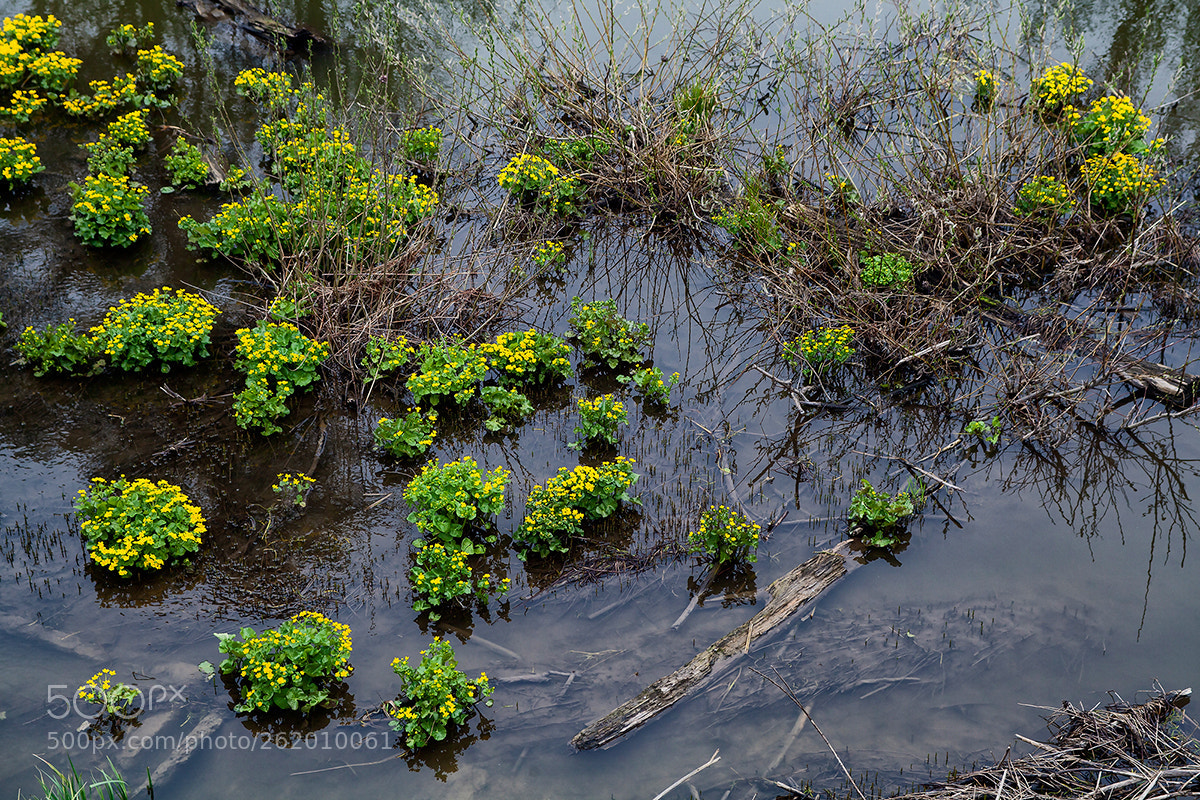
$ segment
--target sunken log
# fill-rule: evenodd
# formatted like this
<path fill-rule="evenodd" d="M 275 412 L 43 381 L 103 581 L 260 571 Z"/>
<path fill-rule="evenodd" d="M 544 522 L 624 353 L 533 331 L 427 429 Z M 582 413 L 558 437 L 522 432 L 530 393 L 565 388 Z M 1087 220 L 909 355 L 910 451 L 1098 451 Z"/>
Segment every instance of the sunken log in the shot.
<path fill-rule="evenodd" d="M 795 615 L 807 609 L 818 596 L 859 564 L 848 557 L 850 541 L 845 541 L 828 551 L 822 551 L 771 584 L 767 591 L 771 597 L 760 612 L 694 657 L 691 662 L 652 684 L 637 696 L 585 728 L 571 740 L 571 745 L 581 751 L 605 746 L 647 722 L 695 689 L 726 670 L 740 657 L 748 653 L 751 643 L 772 633 Z"/>
<path fill-rule="evenodd" d="M 291 25 L 269 16 L 243 0 L 177 0 L 177 6 L 188 8 L 199 17 L 206 20 L 228 19 L 246 32 L 275 46 L 283 46 L 298 53 L 328 46 L 328 40 L 318 32 L 304 25 Z"/>

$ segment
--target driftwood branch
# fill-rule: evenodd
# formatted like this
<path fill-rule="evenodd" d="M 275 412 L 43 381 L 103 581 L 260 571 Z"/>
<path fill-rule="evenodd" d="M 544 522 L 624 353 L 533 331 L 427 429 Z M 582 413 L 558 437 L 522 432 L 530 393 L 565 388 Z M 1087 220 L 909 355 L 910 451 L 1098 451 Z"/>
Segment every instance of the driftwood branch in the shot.
<path fill-rule="evenodd" d="M 856 561 L 847 558 L 849 543 L 843 542 L 831 550 L 820 552 L 771 584 L 768 590 L 770 599 L 758 614 L 701 652 L 686 665 L 653 683 L 639 695 L 585 728 L 570 741 L 573 747 L 583 750 L 603 747 L 644 724 L 716 675 L 728 669 L 739 657 L 748 653 L 750 644 L 770 634 L 798 613 L 804 610 L 830 586 L 858 565 Z"/>
<path fill-rule="evenodd" d="M 329 46 L 328 40 L 310 27 L 300 24 L 288 24 L 265 14 L 244 0 L 177 0 L 177 6 L 189 9 L 199 17 L 208 20 L 229 19 L 241 29 L 254 36 L 276 46 L 285 45 L 289 49 L 299 52 L 306 52 L 310 49 Z"/>

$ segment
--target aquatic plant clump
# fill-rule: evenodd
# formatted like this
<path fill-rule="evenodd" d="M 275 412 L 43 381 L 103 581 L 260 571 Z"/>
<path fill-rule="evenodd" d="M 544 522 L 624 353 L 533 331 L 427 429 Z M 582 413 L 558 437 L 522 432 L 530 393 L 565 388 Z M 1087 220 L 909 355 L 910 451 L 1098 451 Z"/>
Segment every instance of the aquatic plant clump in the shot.
<path fill-rule="evenodd" d="M 415 509 L 406 518 L 423 532 L 436 537 L 443 542 L 468 550 L 466 534 L 468 526 L 500 512 L 504 506 L 504 493 L 511 474 L 503 467 L 498 467 L 485 474 L 470 456 L 440 466 L 435 458 L 426 464 L 404 490 L 404 497 Z M 493 533 L 486 538 L 493 542 L 496 537 Z"/>
<path fill-rule="evenodd" d="M 295 92 L 291 76 L 285 73 L 267 71 L 261 68 L 253 68 L 239 72 L 234 81 L 235 90 L 238 94 L 263 104 L 270 109 L 279 110 L 287 106 L 293 98 Z"/>
<path fill-rule="evenodd" d="M 1130 98 L 1124 95 L 1107 95 L 1092 102 L 1087 112 L 1082 113 L 1072 107 L 1064 108 L 1072 139 L 1090 155 L 1124 152 L 1134 155 L 1146 152 L 1153 146 L 1145 140 L 1151 124 L 1151 119 L 1135 106 Z"/>
<path fill-rule="evenodd" d="M 144 207 L 149 191 L 148 187 L 133 182 L 125 175 L 87 175 L 83 184 L 69 183 L 73 202 L 70 214 L 76 236 L 86 245 L 97 247 L 127 247 L 135 243 L 140 237 L 151 233 L 150 222 Z"/>
<path fill-rule="evenodd" d="M 1064 105 L 1074 97 L 1087 91 L 1093 83 L 1077 66 L 1064 62 L 1045 69 L 1040 77 L 1033 82 L 1033 94 L 1039 107 L 1043 112 L 1054 113 L 1061 111 Z"/>
<path fill-rule="evenodd" d="M 484 672 L 475 680 L 471 680 L 457 668 L 457 661 L 452 645 L 436 637 L 428 648 L 421 651 L 421 660 L 416 668 L 410 665 L 408 657 L 393 659 L 392 669 L 401 680 L 401 696 L 385 704 L 390 726 L 404 737 L 406 746 L 415 751 L 431 741 L 442 741 L 447 737 L 451 725 L 463 725 L 476 704 L 482 701 L 488 706 L 492 705 L 491 696 L 494 690 Z"/>
<path fill-rule="evenodd" d="M 277 482 L 271 486 L 273 491 L 286 504 L 290 504 L 298 508 L 306 508 L 307 496 L 316 483 L 315 479 L 303 473 L 279 473 L 277 477 Z"/>
<path fill-rule="evenodd" d="M 148 294 L 140 293 L 110 308 L 101 324 L 91 330 L 96 350 L 104 353 L 113 366 L 126 371 L 140 371 L 157 362 L 163 374 L 169 372 L 172 365 L 193 366 L 209 354 L 210 334 L 218 309 L 198 295 L 182 290 L 163 287 Z"/>
<path fill-rule="evenodd" d="M 110 31 L 105 38 L 105 44 L 114 55 L 132 52 L 139 48 L 144 47 L 152 43 L 155 37 L 154 22 L 147 22 L 141 27 L 130 24 L 122 24 Z"/>
<path fill-rule="evenodd" d="M 116 680 L 116 672 L 109 668 L 103 668 L 78 688 L 75 697 L 100 706 L 103 713 L 128 716 L 134 700 L 141 697 L 141 693 L 136 687 Z M 133 709 L 134 713 L 141 709 Z"/>
<path fill-rule="evenodd" d="M 364 383 L 371 383 L 407 364 L 416 351 L 409 343 L 407 338 L 403 336 L 393 339 L 377 336 L 370 336 L 364 348 L 364 353 L 359 365 L 365 370 Z"/>
<path fill-rule="evenodd" d="M 163 163 L 171 178 L 171 185 L 177 188 L 195 189 L 204 184 L 208 180 L 209 170 L 200 148 L 188 142 L 183 136 L 178 136 L 169 153 L 163 158 Z"/>
<path fill-rule="evenodd" d="M 856 526 L 856 532 L 867 544 L 877 547 L 888 547 L 898 541 L 898 525 L 916 512 L 917 503 L 908 491 L 903 490 L 893 496 L 877 491 L 868 480 L 862 479 L 860 488 L 852 498 L 848 514 L 848 519 L 852 526 Z"/>
<path fill-rule="evenodd" d="M 877 289 L 897 287 L 909 284 L 913 278 L 914 270 L 912 263 L 904 256 L 898 253 L 887 253 L 871 256 L 863 252 L 860 256 L 860 266 L 859 277 L 864 286 Z"/>
<path fill-rule="evenodd" d="M 504 386 L 551 384 L 569 378 L 572 372 L 569 359 L 570 347 L 564 340 L 552 334 L 543 333 L 532 328 L 526 331 L 501 333 L 493 343 L 485 343 L 478 346 L 477 351 L 487 358 L 489 367 L 495 371 L 498 382 Z"/>
<path fill-rule="evenodd" d="M 527 153 L 514 156 L 496 177 L 500 187 L 505 189 L 519 202 L 543 209 L 555 214 L 564 215 L 577 212 L 577 204 L 582 192 L 575 177 L 562 174 L 554 164 L 542 157 Z"/>
<path fill-rule="evenodd" d="M 979 69 L 973 74 L 974 86 L 974 103 L 979 110 L 989 111 L 994 107 L 996 95 L 996 80 L 994 74 L 986 69 Z"/>
<path fill-rule="evenodd" d="M 294 616 L 277 627 L 257 634 L 253 628 L 243 627 L 238 634 L 216 633 L 220 651 L 228 656 L 218 665 L 221 674 L 233 674 L 241 685 L 242 699 L 233 709 L 239 713 L 285 709 L 306 713 L 329 700 L 332 689 L 353 671 L 349 658 L 352 648 L 351 628 L 347 625 L 335 622 L 318 612 L 306 611 Z"/>
<path fill-rule="evenodd" d="M 110 483 L 102 478 L 93 478 L 88 488 L 79 492 L 75 503 L 83 536 L 92 561 L 122 577 L 129 577 L 134 570 L 158 570 L 173 560 L 183 559 L 200 548 L 202 536 L 206 531 L 204 516 L 179 487 L 164 481 L 152 482 L 146 479 L 127 480 L 123 477 Z"/>
<path fill-rule="evenodd" d="M 719 565 L 736 561 L 756 562 L 761 527 L 738 512 L 723 505 L 710 507 L 702 513 L 698 528 L 688 534 L 689 551 L 704 554 Z"/>
<path fill-rule="evenodd" d="M 854 329 L 849 324 L 836 327 L 822 326 L 814 330 L 807 331 L 796 339 L 784 345 L 781 356 L 784 361 L 807 373 L 823 374 L 838 366 L 847 362 L 857 352 L 851 345 L 855 335 Z"/>
<path fill-rule="evenodd" d="M 1088 197 L 1092 206 L 1110 214 L 1134 213 L 1167 183 L 1161 178 L 1154 167 L 1127 153 L 1118 152 L 1110 155 L 1096 155 L 1089 157 L 1081 167 L 1081 173 L 1089 189 Z"/>
<path fill-rule="evenodd" d="M 271 323 L 261 320 L 252 328 L 238 330 L 234 367 L 245 374 L 246 389 L 235 396 L 234 409 L 236 423 L 243 428 L 257 427 L 265 436 L 282 431 L 275 421 L 289 414 L 285 401 L 298 390 L 308 388 L 319 379 L 318 367 L 329 356 L 330 348 L 327 343 L 317 342 L 302 334 L 296 326 L 289 323 Z"/>
<path fill-rule="evenodd" d="M 587 519 L 594 520 L 606 518 L 615 512 L 623 502 L 639 503 L 628 491 L 640 476 L 633 471 L 635 461 L 619 456 L 612 461 L 602 462 L 598 468 L 582 465 L 570 470 L 563 468 L 543 486 L 535 485 L 530 491 L 526 504 L 526 514 L 521 525 L 513 535 L 523 560 L 531 553 L 544 557 L 556 552 L 567 552 L 572 539 L 582 534 L 582 523 Z"/>
<path fill-rule="evenodd" d="M 578 296 L 572 299 L 572 315 L 569 320 L 571 331 L 566 335 L 584 355 L 585 366 L 605 366 L 613 370 L 642 362 L 641 348 L 649 341 L 649 324 L 630 322 L 617 312 L 616 301 L 612 299 L 584 303 Z"/>
<path fill-rule="evenodd" d="M 620 424 L 628 425 L 628 415 L 623 403 L 619 401 L 611 394 L 605 394 L 591 400 L 581 398 L 576 400 L 581 422 L 573 429 L 579 439 L 566 445 L 572 449 L 581 449 L 587 446 L 603 443 L 614 447 L 618 442 L 618 428 Z"/>
<path fill-rule="evenodd" d="M 473 552 L 435 542 L 425 542 L 417 539 L 415 559 L 416 564 L 410 572 L 410 582 L 416 598 L 413 604 L 413 610 L 418 613 L 432 610 L 463 598 L 474 597 L 479 603 L 486 603 L 492 594 L 506 594 L 511 586 L 508 578 L 496 581 L 490 573 L 484 573 L 476 579 L 466 560 Z"/>
<path fill-rule="evenodd" d="M 1053 176 L 1039 175 L 1023 183 L 1018 190 L 1014 210 L 1017 215 L 1029 217 L 1058 217 L 1071 212 L 1075 205 L 1073 194 L 1068 186 Z"/>
<path fill-rule="evenodd" d="M 75 320 L 71 320 L 49 327 L 42 333 L 30 326 L 21 333 L 15 348 L 26 364 L 32 365 L 35 377 L 42 377 L 48 373 L 71 374 L 93 365 L 97 356 L 95 344 L 92 338 L 75 332 Z"/>
<path fill-rule="evenodd" d="M 418 350 L 417 357 L 421 367 L 405 382 L 416 403 L 428 402 L 435 405 L 446 397 L 452 397 L 457 405 L 465 405 L 475 393 L 479 382 L 489 369 L 488 358 L 473 344 L 447 343 L 423 343 Z"/>
<path fill-rule="evenodd" d="M 641 394 L 645 400 L 660 406 L 667 406 L 670 401 L 670 391 L 680 381 L 680 374 L 676 371 L 665 381 L 662 370 L 658 368 L 646 368 L 634 372 L 628 380 Z M 617 378 L 623 382 L 623 378 Z"/>
<path fill-rule="evenodd" d="M 167 52 L 159 44 L 154 47 L 137 51 L 137 77 L 140 84 L 149 92 L 155 95 L 161 95 L 171 90 L 182 76 L 184 69 L 183 62 L 173 55 Z"/>
<path fill-rule="evenodd" d="M 136 77 L 127 73 L 109 80 L 94 80 L 89 82 L 90 95 L 78 95 L 73 90 L 63 102 L 63 109 L 72 116 L 100 116 L 119 109 L 137 105 L 138 97 Z"/>
<path fill-rule="evenodd" d="M 10 191 L 25 185 L 37 174 L 43 171 L 44 167 L 36 152 L 36 145 L 21 137 L 0 137 L 0 183 Z"/>
<path fill-rule="evenodd" d="M 526 395 L 519 391 L 501 386 L 486 386 L 480 389 L 480 398 L 490 415 L 484 422 L 484 427 L 491 432 L 497 432 L 516 425 L 524 418 L 533 413 L 533 407 Z"/>
<path fill-rule="evenodd" d="M 443 132 L 441 128 L 432 125 L 423 128 L 405 132 L 400 136 L 400 148 L 406 158 L 427 165 L 436 161 L 439 154 L 443 139 Z"/>
<path fill-rule="evenodd" d="M 40 112 L 49 101 L 33 90 L 18 90 L 12 93 L 8 106 L 0 106 L 0 117 L 9 121 L 23 124 L 29 122 L 32 116 Z"/>
<path fill-rule="evenodd" d="M 424 454 L 432 444 L 437 434 L 435 427 L 437 412 L 433 410 L 423 414 L 420 409 L 409 408 L 404 416 L 394 418 L 382 417 L 373 432 L 373 437 L 377 446 L 394 456 L 402 458 L 409 458 Z"/>

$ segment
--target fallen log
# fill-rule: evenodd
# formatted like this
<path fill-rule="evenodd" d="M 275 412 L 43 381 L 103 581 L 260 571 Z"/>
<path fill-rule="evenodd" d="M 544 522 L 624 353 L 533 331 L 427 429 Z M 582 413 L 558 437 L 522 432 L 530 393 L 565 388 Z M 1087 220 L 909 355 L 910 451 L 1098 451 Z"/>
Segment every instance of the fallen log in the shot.
<path fill-rule="evenodd" d="M 848 558 L 850 542 L 846 541 L 827 551 L 822 551 L 771 584 L 768 590 L 770 598 L 762 610 L 751 619 L 729 633 L 697 655 L 686 665 L 653 683 L 637 696 L 583 729 L 570 742 L 575 749 L 586 750 L 605 746 L 647 722 L 697 688 L 728 669 L 738 658 L 747 654 L 753 642 L 770 634 L 798 613 L 807 609 L 815 599 L 839 579 L 858 566 L 858 562 Z"/>
<path fill-rule="evenodd" d="M 275 46 L 286 45 L 287 49 L 303 53 L 315 48 L 327 47 L 329 43 L 325 37 L 308 26 L 288 24 L 269 16 L 243 0 L 177 0 L 177 6 L 190 9 L 197 17 L 207 20 L 217 20 L 228 18 L 242 30 Z"/>

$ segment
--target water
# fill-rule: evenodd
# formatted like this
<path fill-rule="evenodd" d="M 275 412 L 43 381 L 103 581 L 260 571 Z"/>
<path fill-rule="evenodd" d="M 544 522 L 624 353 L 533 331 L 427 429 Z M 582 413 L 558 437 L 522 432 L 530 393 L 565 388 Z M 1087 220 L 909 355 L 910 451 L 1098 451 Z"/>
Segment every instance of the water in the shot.
<path fill-rule="evenodd" d="M 757 322 L 718 287 L 709 257 L 677 258 L 656 238 L 597 224 L 560 286 L 548 285 L 523 304 L 520 323 L 563 332 L 572 295 L 616 298 L 626 316 L 653 324 L 655 366 L 685 376 L 670 413 L 651 413 L 635 402 L 620 450 L 640 463 L 642 505 L 605 528 L 584 555 L 617 547 L 644 555 L 658 540 L 680 541 L 706 504 L 729 499 L 724 469 L 750 509 L 764 519 L 788 511 L 751 570 L 721 584 L 676 632 L 671 630 L 701 573 L 690 559 L 659 559 L 581 581 L 558 581 L 558 568 L 529 571 L 512 555 L 497 564 L 514 579 L 514 599 L 486 615 L 450 616 L 439 629 L 411 613 L 407 579 L 413 530 L 400 494 L 412 470 L 371 453 L 370 424 L 398 404 L 381 391 L 358 413 L 330 397 L 304 399 L 287 422 L 313 421 L 267 440 L 234 428 L 227 404 L 240 379 L 218 361 L 166 376 L 41 379 L 6 364 L 0 397 L 0 781 L 7 793 L 35 791 L 38 754 L 59 767 L 116 765 L 132 782 L 167 759 L 181 735 L 201 730 L 209 738 L 159 789 L 177 799 L 219 796 L 308 797 L 353 789 L 369 796 L 650 797 L 721 750 L 721 761 L 692 780 L 701 793 L 739 797 L 780 790 L 771 780 L 839 789 L 842 777 L 826 746 L 809 728 L 790 738 L 798 712 L 757 670 L 793 685 L 845 762 L 883 792 L 1001 755 L 1014 733 L 1041 735 L 1036 705 L 1102 701 L 1110 689 L 1129 699 L 1158 682 L 1169 689 L 1191 685 L 1197 660 L 1195 568 L 1187 559 L 1198 439 L 1186 423 L 1161 423 L 1115 442 L 1076 441 L 1052 470 L 1011 442 L 999 459 L 978 455 L 954 479 L 966 492 L 919 521 L 897 567 L 875 560 L 834 587 L 809 619 L 766 641 L 735 670 L 606 752 L 571 753 L 569 737 L 757 612 L 767 584 L 843 534 L 839 517 L 861 474 L 892 485 L 905 479 L 897 466 L 861 453 L 928 454 L 956 437 L 934 403 L 797 418 L 790 402 L 748 367 L 771 359 Z M 49 167 L 33 195 L 12 201 L 0 219 L 0 308 L 9 324 L 6 347 L 22 328 L 72 317 L 91 325 L 118 299 L 165 282 L 209 291 L 223 309 L 214 349 L 228 354 L 233 329 L 249 319 L 244 275 L 188 254 L 173 219 L 210 205 L 204 198 L 153 196 L 154 237 L 128 254 L 98 254 L 73 243 L 64 185 L 87 169 L 75 146 L 91 132 L 87 126 L 45 124 L 32 133 Z M 278 719 L 254 722 L 233 713 L 227 685 L 205 680 L 194 665 L 219 659 L 212 633 L 268 625 L 304 608 L 322 609 L 354 629 L 354 673 L 337 715 L 315 717 L 302 729 Z M 99 574 L 86 563 L 70 501 L 91 476 L 123 473 L 178 482 L 204 509 L 211 533 L 196 564 L 131 586 Z M 409 757 L 371 710 L 397 693 L 391 658 L 415 654 L 439 631 L 455 643 L 463 670 L 499 679 L 494 704 L 449 743 Z M 1165 94 L 1168 70 L 1195 45 L 1194 9 L 1162 2 L 1150 9 L 1079 3 L 1071 17 L 1087 38 L 1086 69 L 1101 76 L 1136 63 L 1137 86 Z M 516 528 L 527 487 L 578 461 L 564 446 L 574 425 L 566 394 L 548 399 L 514 437 L 485 437 L 471 426 L 438 439 L 435 452 L 444 461 L 462 454 L 513 470 L 513 502 L 497 524 L 504 534 Z M 167 4 L 8 3 L 1 13 L 54 13 L 67 23 L 63 46 L 106 77 L 103 33 L 120 22 L 156 21 L 165 46 L 198 68 L 184 13 Z M 84 720 L 59 699 L 105 665 L 162 691 L 115 747 L 79 728 Z M 310 507 L 265 538 L 256 536 L 250 519 L 271 503 L 275 473 L 307 470 L 324 430 Z M 213 36 L 219 78 L 278 58 L 217 28 Z M 1195 107 L 1189 98 L 1166 115 L 1181 157 L 1194 148 Z M 317 4 L 278 5 L 280 13 L 329 30 L 335 15 Z M 205 83 L 186 90 L 182 117 L 202 121 L 213 99 Z M 1150 19 L 1143 56 L 1122 58 L 1141 18 Z M 233 105 L 237 125 L 252 126 L 251 108 Z M 176 404 L 162 387 L 204 402 Z M 1154 73 L 1149 54 L 1160 49 L 1166 65 Z"/>

